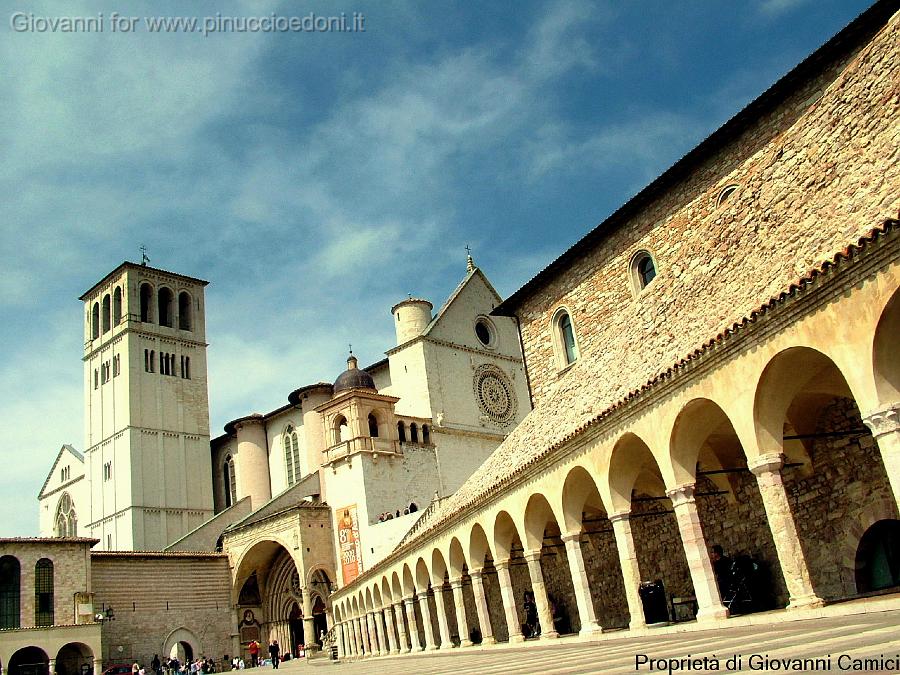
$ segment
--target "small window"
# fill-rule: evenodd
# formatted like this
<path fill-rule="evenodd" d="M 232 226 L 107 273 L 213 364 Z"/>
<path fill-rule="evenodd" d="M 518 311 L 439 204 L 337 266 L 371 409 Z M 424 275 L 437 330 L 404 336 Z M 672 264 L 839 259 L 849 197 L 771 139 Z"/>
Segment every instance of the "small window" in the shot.
<path fill-rule="evenodd" d="M 285 430 L 283 437 L 283 445 L 285 456 L 286 473 L 288 486 L 294 485 L 301 477 L 301 472 L 298 436 L 294 425 L 289 425 Z"/>
<path fill-rule="evenodd" d="M 92 308 L 92 338 L 95 339 L 99 337 L 100 333 L 100 307 L 99 303 L 95 302 Z"/>
<path fill-rule="evenodd" d="M 646 249 L 638 252 L 631 258 L 630 271 L 633 288 L 636 296 L 654 280 L 657 275 L 657 269 L 656 264 L 651 254 Z"/>
<path fill-rule="evenodd" d="M 401 443 L 406 442 L 407 439 L 406 434 L 406 428 L 405 424 L 401 421 L 397 422 L 398 434 L 398 438 Z"/>
<path fill-rule="evenodd" d="M 422 435 L 422 440 L 425 445 L 430 445 L 430 430 L 428 426 L 423 424 L 421 429 Z"/>
<path fill-rule="evenodd" d="M 495 333 L 492 324 L 486 319 L 482 317 L 477 320 L 475 324 L 475 333 L 480 343 L 486 347 L 493 346 Z"/>
<path fill-rule="evenodd" d="M 192 331 L 191 310 L 191 300 L 190 296 L 187 292 L 183 291 L 179 293 L 179 327 L 181 330 Z"/>
<path fill-rule="evenodd" d="M 560 366 L 564 367 L 573 363 L 577 360 L 579 355 L 575 337 L 574 329 L 570 314 L 564 310 L 557 311 L 554 321 L 554 342 L 559 358 Z"/>
<path fill-rule="evenodd" d="M 164 287 L 159 289 L 157 301 L 158 317 L 159 326 L 174 327 L 174 301 L 173 292 L 168 288 Z"/>
<path fill-rule="evenodd" d="M 20 562 L 13 556 L 5 555 L 0 558 L 0 629 L 20 628 Z"/>
<path fill-rule="evenodd" d="M 378 423 L 376 416 L 372 413 L 369 413 L 368 418 L 368 422 L 369 436 L 373 438 L 377 438 L 379 436 Z"/>
<path fill-rule="evenodd" d="M 111 468 L 111 462 L 106 462 L 103 466 L 103 481 L 110 481 L 112 473 Z"/>
<path fill-rule="evenodd" d="M 39 627 L 46 626 L 52 626 L 54 622 L 54 571 L 52 561 L 46 558 L 41 558 L 35 566 L 35 625 Z"/>
<path fill-rule="evenodd" d="M 142 322 L 152 322 L 152 303 L 153 291 L 152 286 L 148 283 L 143 283 L 140 288 L 140 314 Z"/>
<path fill-rule="evenodd" d="M 419 443 L 418 432 L 418 428 L 415 422 L 410 425 L 410 442 L 415 443 Z"/>
<path fill-rule="evenodd" d="M 230 507 L 237 501 L 236 480 L 233 456 L 228 455 L 225 460 L 223 468 L 223 473 L 225 488 L 225 506 Z"/>
<path fill-rule="evenodd" d="M 107 294 L 103 297 L 102 304 L 102 330 L 104 334 L 111 329 L 111 298 L 109 294 Z"/>
<path fill-rule="evenodd" d="M 729 199 L 738 188 L 738 184 L 731 184 L 722 189 L 717 199 L 716 206 L 717 207 L 721 206 L 725 201 Z"/>

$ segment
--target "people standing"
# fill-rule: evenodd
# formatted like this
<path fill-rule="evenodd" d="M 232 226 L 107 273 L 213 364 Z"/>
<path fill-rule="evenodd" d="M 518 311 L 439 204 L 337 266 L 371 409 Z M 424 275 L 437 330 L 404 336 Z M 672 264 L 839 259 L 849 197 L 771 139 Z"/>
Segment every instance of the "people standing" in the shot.
<path fill-rule="evenodd" d="M 273 640 L 269 646 L 269 652 L 272 662 L 273 668 L 278 670 L 279 664 L 279 658 L 280 648 L 278 644 L 277 640 Z"/>
<path fill-rule="evenodd" d="M 251 658 L 251 667 L 257 667 L 259 664 L 259 659 L 260 645 L 258 641 L 254 639 L 249 643 L 248 650 L 250 654 Z"/>

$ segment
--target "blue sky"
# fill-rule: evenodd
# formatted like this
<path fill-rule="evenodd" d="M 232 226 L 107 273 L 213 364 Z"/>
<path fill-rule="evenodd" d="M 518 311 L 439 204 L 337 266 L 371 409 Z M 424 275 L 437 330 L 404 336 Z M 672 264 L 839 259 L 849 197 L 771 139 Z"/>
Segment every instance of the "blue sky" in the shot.
<path fill-rule="evenodd" d="M 764 0 L 760 2 L 402 2 L 344 0 L 328 3 L 0 3 L 0 184 L 4 205 L 0 234 L 0 329 L 6 353 L 0 364 L 3 478 L 0 494 L 0 537 L 37 535 L 37 493 L 61 443 L 83 449 L 81 293 L 124 260 L 138 261 L 144 243 L 154 266 L 207 279 L 207 323 L 212 434 L 234 417 L 281 406 L 292 389 L 312 381 L 333 380 L 342 369 L 348 342 L 365 364 L 377 361 L 394 342 L 390 306 L 410 293 L 441 303 L 465 273 L 465 245 L 504 298 L 861 12 L 869 3 L 852 0 Z M 143 16 L 259 16 L 273 13 L 287 17 L 362 12 L 365 33 L 156 34 L 146 31 Z M 105 15 L 105 33 L 14 32 L 9 16 L 18 11 L 48 17 Z M 141 18 L 130 34 L 109 33 L 108 16 L 113 12 Z"/>

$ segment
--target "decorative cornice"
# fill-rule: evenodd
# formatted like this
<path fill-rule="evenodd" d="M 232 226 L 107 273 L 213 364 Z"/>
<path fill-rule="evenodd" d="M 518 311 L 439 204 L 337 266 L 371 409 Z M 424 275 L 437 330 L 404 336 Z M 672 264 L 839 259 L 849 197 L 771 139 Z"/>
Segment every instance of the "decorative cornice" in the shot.
<path fill-rule="evenodd" d="M 900 432 L 900 403 L 895 403 L 883 409 L 869 414 L 863 419 L 863 423 L 871 430 L 875 440 L 890 433 L 895 433 Z"/>

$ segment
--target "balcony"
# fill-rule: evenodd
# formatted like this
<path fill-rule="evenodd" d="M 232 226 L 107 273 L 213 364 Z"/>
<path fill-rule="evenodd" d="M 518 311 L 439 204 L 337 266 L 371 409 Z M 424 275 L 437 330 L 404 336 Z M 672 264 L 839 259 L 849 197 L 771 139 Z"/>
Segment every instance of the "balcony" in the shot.
<path fill-rule="evenodd" d="M 403 454 L 397 441 L 389 439 L 373 437 L 359 437 L 341 442 L 328 448 L 324 452 L 324 464 L 329 465 L 341 459 L 360 453 L 366 453 L 376 456 L 380 455 L 399 456 Z"/>

